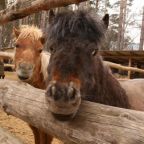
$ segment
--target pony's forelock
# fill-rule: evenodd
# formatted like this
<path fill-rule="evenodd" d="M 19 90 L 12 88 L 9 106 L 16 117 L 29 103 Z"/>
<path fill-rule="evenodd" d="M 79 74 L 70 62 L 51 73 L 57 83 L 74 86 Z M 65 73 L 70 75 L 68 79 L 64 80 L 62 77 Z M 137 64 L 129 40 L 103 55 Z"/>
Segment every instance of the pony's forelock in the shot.
<path fill-rule="evenodd" d="M 95 15 L 91 12 L 83 11 L 79 11 L 79 10 L 74 12 L 69 10 L 69 11 L 58 13 L 55 17 L 51 22 L 49 26 L 49 28 L 48 39 L 53 40 L 59 40 L 60 42 L 65 39 L 71 38 L 80 39 L 79 41 L 83 41 L 84 42 L 85 40 L 96 43 L 96 44 L 100 43 L 102 39 L 105 35 L 105 31 L 104 24 L 99 18 L 98 16 L 93 16 Z"/>
<path fill-rule="evenodd" d="M 33 26 L 27 25 L 21 25 L 20 28 L 20 34 L 18 38 L 18 39 L 22 39 L 20 38 L 24 39 L 28 38 L 31 39 L 34 43 L 35 40 L 39 40 L 43 35 L 43 33 L 41 29 L 40 30 L 37 26 L 31 25 Z"/>

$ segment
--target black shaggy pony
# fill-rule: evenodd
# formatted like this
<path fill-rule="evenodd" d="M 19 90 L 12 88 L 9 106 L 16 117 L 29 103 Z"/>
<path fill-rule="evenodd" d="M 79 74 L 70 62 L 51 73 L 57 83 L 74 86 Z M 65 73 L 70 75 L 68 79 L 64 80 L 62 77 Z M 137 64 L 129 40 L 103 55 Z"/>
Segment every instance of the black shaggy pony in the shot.
<path fill-rule="evenodd" d="M 75 12 L 71 11 L 61 13 L 55 16 L 51 10 L 50 15 L 50 21 L 48 39 L 49 46 L 48 44 L 47 50 L 51 52 L 51 56 L 48 68 L 49 77 L 47 81 L 47 87 L 46 98 L 49 103 L 50 110 L 54 115 L 63 117 L 66 116 L 71 116 L 75 114 L 79 108 L 82 99 L 103 104 L 124 108 L 130 108 L 127 96 L 124 89 L 120 86 L 119 82 L 115 79 L 109 71 L 104 65 L 102 59 L 98 53 L 99 46 L 103 43 L 105 36 L 105 32 L 108 26 L 109 20 L 109 16 L 105 15 L 101 21 L 98 17 L 93 18 L 88 12 L 78 11 Z"/>

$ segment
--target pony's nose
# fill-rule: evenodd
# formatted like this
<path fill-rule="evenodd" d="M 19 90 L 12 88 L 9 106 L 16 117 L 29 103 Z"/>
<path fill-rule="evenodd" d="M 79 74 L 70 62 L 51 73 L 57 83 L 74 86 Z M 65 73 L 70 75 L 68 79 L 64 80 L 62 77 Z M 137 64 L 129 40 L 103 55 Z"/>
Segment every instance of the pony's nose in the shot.
<path fill-rule="evenodd" d="M 19 66 L 19 68 L 27 70 L 32 70 L 33 69 L 33 65 L 28 63 L 20 63 Z"/>
<path fill-rule="evenodd" d="M 79 96 L 80 98 L 79 94 L 80 95 L 78 90 L 75 88 L 72 82 L 68 83 L 70 84 L 64 84 L 56 83 L 49 86 L 48 87 L 46 92 L 46 96 L 53 100 L 59 102 L 57 101 L 62 102 L 68 102 L 75 101 Z"/>

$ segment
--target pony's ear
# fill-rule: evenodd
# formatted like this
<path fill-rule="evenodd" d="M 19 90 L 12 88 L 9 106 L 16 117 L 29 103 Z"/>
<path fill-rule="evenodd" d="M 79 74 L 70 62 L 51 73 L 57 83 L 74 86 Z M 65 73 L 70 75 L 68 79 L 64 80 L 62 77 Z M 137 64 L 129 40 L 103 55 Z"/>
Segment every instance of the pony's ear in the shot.
<path fill-rule="evenodd" d="M 103 19 L 104 24 L 106 27 L 107 28 L 108 28 L 109 22 L 109 14 L 107 14 L 103 17 L 102 21 Z"/>
<path fill-rule="evenodd" d="M 43 35 L 40 39 L 41 43 L 44 44 L 45 44 L 45 37 Z"/>
<path fill-rule="evenodd" d="M 13 32 L 16 38 L 20 35 L 20 30 L 15 28 L 14 26 L 13 31 Z"/>
<path fill-rule="evenodd" d="M 49 22 L 50 24 L 52 20 L 53 20 L 55 16 L 55 14 L 53 10 L 50 10 L 49 13 L 49 20 L 48 18 Z"/>

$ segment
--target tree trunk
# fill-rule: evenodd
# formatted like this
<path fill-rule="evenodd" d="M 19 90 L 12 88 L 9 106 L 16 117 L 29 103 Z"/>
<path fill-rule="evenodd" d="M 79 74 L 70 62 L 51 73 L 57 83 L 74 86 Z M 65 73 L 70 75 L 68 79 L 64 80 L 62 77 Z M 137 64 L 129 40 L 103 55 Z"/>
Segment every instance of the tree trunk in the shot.
<path fill-rule="evenodd" d="M 99 0 L 96 0 L 96 12 L 98 12 L 99 8 Z"/>
<path fill-rule="evenodd" d="M 47 11 L 43 11 L 45 12 L 41 12 L 41 17 L 40 28 L 41 28 L 43 32 L 45 32 L 46 24 L 47 23 L 46 19 L 48 15 Z"/>
<path fill-rule="evenodd" d="M 121 41 L 120 48 L 121 50 L 124 49 L 125 44 L 124 43 L 125 29 L 126 18 L 127 10 L 127 0 L 124 0 L 123 14 L 123 21 L 122 25 L 122 29 L 121 33 L 122 31 L 121 36 Z"/>
<path fill-rule="evenodd" d="M 118 36 L 118 40 L 117 44 L 118 50 L 122 50 L 123 48 L 123 44 L 122 40 L 124 33 L 123 28 L 124 30 L 124 24 L 123 26 L 124 22 L 124 10 L 126 2 L 126 0 L 121 0 L 120 3 L 120 10 L 119 21 L 119 25 Z"/>
<path fill-rule="evenodd" d="M 2 34 L 3 28 L 4 27 L 0 26 L 0 51 L 2 47 L 2 38 L 3 32 Z M 0 0 L 0 10 L 2 10 L 6 8 L 5 0 Z"/>
<path fill-rule="evenodd" d="M 143 6 L 143 10 L 142 23 L 141 30 L 140 43 L 139 50 L 143 50 L 144 40 L 144 8 Z"/>
<path fill-rule="evenodd" d="M 68 141 L 68 143 L 85 144 L 127 144 L 144 144 L 144 113 L 136 111 L 113 107 L 99 104 L 90 102 L 83 101 L 79 110 L 79 111 L 74 119 L 68 122 L 61 122 L 54 119 L 48 109 L 48 104 L 45 99 L 45 91 L 38 89 L 34 88 L 31 86 L 25 83 L 13 81 L 4 80 L 0 80 L 0 105 L 7 113 L 18 117 L 34 126 L 43 130 L 48 133 L 52 134 L 60 139 Z"/>

